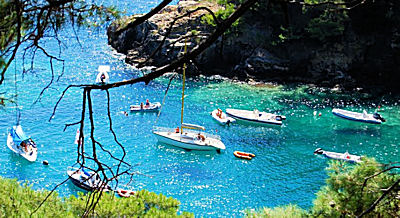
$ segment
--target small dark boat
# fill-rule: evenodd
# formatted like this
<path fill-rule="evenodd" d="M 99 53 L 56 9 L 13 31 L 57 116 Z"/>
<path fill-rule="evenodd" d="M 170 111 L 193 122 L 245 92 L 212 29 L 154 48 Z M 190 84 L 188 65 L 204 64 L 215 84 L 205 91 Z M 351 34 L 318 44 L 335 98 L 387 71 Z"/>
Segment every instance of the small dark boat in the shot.
<path fill-rule="evenodd" d="M 107 185 L 104 184 L 99 175 L 95 172 L 82 168 L 70 168 L 66 171 L 72 183 L 76 186 L 87 191 L 99 190 L 104 191 L 110 191 L 111 187 Z"/>

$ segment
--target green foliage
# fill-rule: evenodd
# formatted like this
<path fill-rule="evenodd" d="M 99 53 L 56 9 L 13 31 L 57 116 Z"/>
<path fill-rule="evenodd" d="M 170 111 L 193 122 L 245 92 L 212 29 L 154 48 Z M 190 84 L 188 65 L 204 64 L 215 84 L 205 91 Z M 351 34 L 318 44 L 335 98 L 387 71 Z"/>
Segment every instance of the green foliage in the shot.
<path fill-rule="evenodd" d="M 355 217 L 372 205 L 374 201 L 382 195 L 382 190 L 387 188 L 394 184 L 396 180 L 400 179 L 400 175 L 391 175 L 387 173 L 383 173 L 369 180 L 363 190 L 362 188 L 365 178 L 375 174 L 382 170 L 381 166 L 373 159 L 365 159 L 363 163 L 353 166 L 336 161 L 332 162 L 328 168 L 329 174 L 328 172 L 329 177 L 326 182 L 326 186 L 322 187 L 318 193 L 311 214 L 323 217 L 331 217 L 348 216 Z M 386 198 L 368 215 L 372 217 L 396 217 L 400 216 L 400 199 L 396 199 L 395 196 L 390 196 Z"/>
<path fill-rule="evenodd" d="M 271 217 L 290 218 L 297 218 L 306 217 L 308 213 L 304 210 L 295 205 L 287 205 L 289 206 L 280 207 L 276 207 L 271 209 L 269 208 L 264 208 L 261 210 L 256 212 L 252 212 L 248 211 L 246 214 L 246 217 L 254 218 L 257 217 Z"/>
<path fill-rule="evenodd" d="M 22 42 L 26 42 L 36 46 L 39 44 L 40 39 L 47 35 L 57 35 L 57 32 L 64 26 L 68 24 L 80 26 L 85 25 L 95 27 L 103 24 L 107 22 L 112 18 L 118 18 L 120 13 L 113 7 L 106 7 L 101 5 L 91 4 L 86 1 L 81 0 L 71 1 L 30 1 L 23 3 L 19 1 L 0 0 L 0 70 L 6 71 L 13 58 L 12 54 L 16 52 Z M 4 78 L 2 74 L 0 84 Z"/>
<path fill-rule="evenodd" d="M 182 215 L 177 215 L 180 202 L 175 199 L 167 197 L 161 194 L 157 194 L 144 190 L 140 190 L 134 197 L 126 198 L 121 198 L 117 197 L 112 194 L 103 193 L 98 205 L 95 210 L 93 216 L 106 217 L 141 217 L 145 216 L 154 217 L 192 217 L 194 215 L 183 211 Z M 47 195 L 50 191 L 34 191 L 28 185 L 20 186 L 16 180 L 12 180 L 0 178 L 0 217 L 29 217 Z M 78 197 L 72 196 L 63 200 L 55 192 L 32 217 L 78 217 L 82 215 L 86 205 L 87 196 L 79 192 Z"/>
<path fill-rule="evenodd" d="M 223 20 L 229 17 L 235 10 L 236 5 L 230 1 L 226 0 L 218 0 L 217 3 L 225 8 L 223 9 L 219 9 L 219 10 L 215 12 L 215 17 L 216 15 L 217 19 L 221 19 Z M 207 24 L 212 26 L 216 26 L 216 22 L 214 20 L 212 15 L 211 14 L 207 14 L 202 17 L 202 22 L 203 24 Z M 240 19 L 237 19 L 232 25 L 233 28 L 237 27 Z"/>
<path fill-rule="evenodd" d="M 388 188 L 400 179 L 400 175 L 396 174 L 391 174 L 387 172 L 382 173 L 368 180 L 363 188 L 365 179 L 377 174 L 383 170 L 382 165 L 378 163 L 373 159 L 368 158 L 364 158 L 363 162 L 355 165 L 339 161 L 331 161 L 329 167 L 327 168 L 329 177 L 326 181 L 326 185 L 322 187 L 313 203 L 313 207 L 307 212 L 295 206 L 291 205 L 283 207 L 279 207 L 271 209 L 265 208 L 257 212 L 248 212 L 247 217 L 356 217 L 369 208 L 376 200 L 380 198 L 384 190 Z M 400 217 L 400 192 L 398 188 L 389 194 L 376 206 L 374 210 L 366 215 L 369 217 Z"/>
<path fill-rule="evenodd" d="M 315 18 L 311 19 L 306 28 L 306 30 L 309 34 L 311 38 L 317 39 L 323 41 L 337 37 L 343 35 L 345 28 L 345 24 L 348 19 L 347 13 L 343 12 L 333 12 L 328 9 L 326 9 L 320 16 Z"/>

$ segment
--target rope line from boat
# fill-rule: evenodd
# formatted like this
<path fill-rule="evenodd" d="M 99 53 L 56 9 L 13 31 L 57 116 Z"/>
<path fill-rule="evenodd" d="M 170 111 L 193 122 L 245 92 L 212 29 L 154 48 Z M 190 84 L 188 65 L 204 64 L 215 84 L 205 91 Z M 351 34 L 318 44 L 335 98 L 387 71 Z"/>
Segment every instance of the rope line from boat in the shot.
<path fill-rule="evenodd" d="M 18 126 L 20 122 L 20 117 L 21 115 L 18 104 L 18 97 L 17 80 L 17 68 L 16 59 L 14 62 L 15 67 L 14 72 L 15 88 L 15 102 L 14 102 L 16 106 L 16 112 L 15 110 L 16 116 L 15 114 L 16 118 L 16 126 Z"/>
<path fill-rule="evenodd" d="M 170 87 L 172 81 L 175 77 L 177 75 L 174 71 L 174 73 L 171 77 L 168 84 L 166 89 L 165 92 L 162 103 L 160 107 L 160 109 L 158 113 L 157 117 L 153 126 L 153 132 L 154 130 L 154 125 L 155 127 L 158 122 L 163 106 L 165 102 L 168 91 Z"/>

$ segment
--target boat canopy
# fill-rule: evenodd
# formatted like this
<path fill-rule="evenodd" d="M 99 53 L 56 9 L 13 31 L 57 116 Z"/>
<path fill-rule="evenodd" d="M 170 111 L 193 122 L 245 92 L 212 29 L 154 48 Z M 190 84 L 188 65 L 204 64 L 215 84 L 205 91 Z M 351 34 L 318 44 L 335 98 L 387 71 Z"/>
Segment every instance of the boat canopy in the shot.
<path fill-rule="evenodd" d="M 100 65 L 98 68 L 99 73 L 98 74 L 96 78 L 96 81 L 97 83 L 102 82 L 109 82 L 109 76 L 107 72 L 111 71 L 110 70 L 110 66 L 106 65 Z M 104 76 L 103 78 L 101 77 Z"/>
<path fill-rule="evenodd" d="M 197 130 L 205 130 L 205 127 L 198 125 L 194 124 L 182 123 L 182 128 Z"/>
<path fill-rule="evenodd" d="M 98 67 L 98 71 L 101 73 L 106 73 L 110 71 L 110 66 L 108 65 L 101 65 Z"/>
<path fill-rule="evenodd" d="M 14 126 L 11 131 L 11 135 L 13 138 L 14 142 L 19 143 L 17 144 L 21 143 L 21 142 L 29 139 L 29 137 L 27 137 L 23 131 L 21 126 L 19 124 L 18 126 Z"/>

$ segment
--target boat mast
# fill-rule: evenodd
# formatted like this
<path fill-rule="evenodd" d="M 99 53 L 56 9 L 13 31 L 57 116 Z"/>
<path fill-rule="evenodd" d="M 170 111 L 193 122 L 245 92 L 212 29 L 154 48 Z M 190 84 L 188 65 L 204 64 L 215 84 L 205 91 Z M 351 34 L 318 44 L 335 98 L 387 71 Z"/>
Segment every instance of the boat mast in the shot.
<path fill-rule="evenodd" d="M 182 136 L 183 128 L 183 124 L 182 126 L 183 120 L 184 104 L 184 99 L 185 83 L 185 77 L 186 61 L 183 65 L 183 77 L 182 81 L 183 79 L 182 94 L 182 99 L 181 116 L 181 134 Z M 187 47 L 186 40 L 185 38 L 184 54 L 186 54 L 187 51 Z"/>

